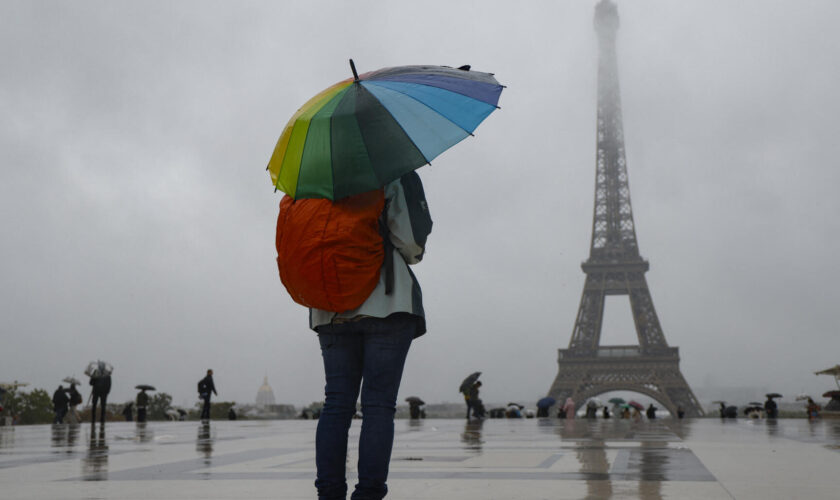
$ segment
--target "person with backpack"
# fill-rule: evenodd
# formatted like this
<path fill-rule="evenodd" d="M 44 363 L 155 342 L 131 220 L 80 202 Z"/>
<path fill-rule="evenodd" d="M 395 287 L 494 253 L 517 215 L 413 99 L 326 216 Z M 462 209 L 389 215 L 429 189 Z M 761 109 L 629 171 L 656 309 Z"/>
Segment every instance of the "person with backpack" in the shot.
<path fill-rule="evenodd" d="M 386 483 L 394 436 L 394 418 L 397 395 L 407 354 L 412 341 L 426 332 L 421 289 L 409 266 L 421 261 L 432 224 L 420 177 L 412 171 L 380 189 L 332 202 L 328 200 L 294 200 L 287 196 L 281 202 L 277 231 L 278 265 L 281 279 L 294 300 L 309 307 L 310 326 L 318 335 L 325 371 L 325 400 L 316 431 L 316 487 L 320 499 L 346 498 L 346 470 L 348 431 L 361 393 L 362 426 L 359 441 L 358 480 L 352 498 L 383 498 L 388 491 Z M 308 279 L 294 274 L 303 270 L 315 276 Z M 313 262 L 306 259 L 313 254 L 319 256 Z M 330 266 L 330 272 L 322 273 L 324 265 Z M 312 251 L 295 250 L 302 246 Z"/>
<path fill-rule="evenodd" d="M 69 402 L 69 410 L 67 416 L 71 424 L 78 424 L 80 421 L 80 417 L 76 408 L 80 404 L 84 401 L 80 392 L 76 388 L 76 383 L 72 383 L 67 391 Z"/>
<path fill-rule="evenodd" d="M 213 380 L 213 369 L 208 369 L 205 377 L 198 382 L 198 392 L 200 397 L 203 401 L 203 404 L 200 419 L 203 420 L 210 420 L 211 397 L 211 393 L 217 395 L 216 389 Z"/>

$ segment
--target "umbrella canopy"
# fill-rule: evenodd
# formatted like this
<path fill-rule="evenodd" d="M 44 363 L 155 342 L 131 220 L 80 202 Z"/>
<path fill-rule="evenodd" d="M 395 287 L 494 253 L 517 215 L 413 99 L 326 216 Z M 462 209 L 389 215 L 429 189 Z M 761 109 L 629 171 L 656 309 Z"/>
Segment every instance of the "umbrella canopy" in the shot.
<path fill-rule="evenodd" d="M 626 403 L 626 401 L 622 398 L 618 397 L 614 397 L 609 400 L 609 402 L 615 405 L 621 405 Z"/>
<path fill-rule="evenodd" d="M 29 383 L 23 382 L 14 381 L 13 383 L 0 383 L 0 388 L 2 388 L 8 391 L 14 391 L 18 388 L 20 387 L 24 387 L 29 385 Z"/>
<path fill-rule="evenodd" d="M 644 410 L 645 407 L 641 404 L 635 401 L 632 400 L 627 403 L 628 405 L 641 411 Z"/>
<path fill-rule="evenodd" d="M 765 395 L 768 398 L 782 398 L 783 396 L 781 394 L 777 393 L 769 393 Z"/>
<path fill-rule="evenodd" d="M 136 384 L 135 389 L 142 390 L 150 391 L 154 391 L 156 390 L 154 386 L 142 384 L 141 385 L 137 385 Z"/>
<path fill-rule="evenodd" d="M 544 397 L 537 401 L 536 406 L 539 408 L 547 408 L 552 406 L 556 403 L 556 399 L 552 397 Z"/>
<path fill-rule="evenodd" d="M 840 399 L 840 391 L 836 390 L 832 390 L 834 391 L 829 391 L 823 394 L 822 397 L 830 398 L 835 399 Z"/>
<path fill-rule="evenodd" d="M 759 402 L 751 402 L 747 404 L 750 406 L 759 407 L 763 407 L 763 403 Z"/>
<path fill-rule="evenodd" d="M 62 379 L 62 381 L 72 385 L 74 384 L 79 385 L 81 382 L 77 379 L 74 377 L 69 376 Z"/>
<path fill-rule="evenodd" d="M 91 361 L 88 365 L 84 372 L 89 377 L 110 375 L 113 371 L 113 367 L 109 363 L 99 360 L 97 361 Z"/>
<path fill-rule="evenodd" d="M 510 402 L 506 405 L 509 407 L 513 406 L 518 408 L 519 409 L 523 409 L 524 407 L 524 405 L 512 402 Z"/>
<path fill-rule="evenodd" d="M 840 365 L 835 365 L 835 366 L 827 369 L 815 372 L 816 375 L 829 375 L 840 376 Z"/>
<path fill-rule="evenodd" d="M 376 189 L 429 162 L 444 151 L 472 134 L 478 125 L 496 108 L 503 88 L 490 73 L 472 72 L 467 65 L 457 69 L 440 66 L 407 66 L 387 68 L 358 75 L 351 59 L 353 77 L 337 83 L 313 97 L 293 115 L 280 136 L 267 168 L 275 187 L 294 198 L 325 198 L 334 200 Z"/>
<path fill-rule="evenodd" d="M 606 405 L 600 399 L 596 398 L 590 398 L 587 402 L 587 406 L 594 407 L 601 407 Z"/>
<path fill-rule="evenodd" d="M 463 380 L 459 387 L 459 392 L 466 394 L 469 390 L 472 385 L 477 381 L 481 374 L 481 372 L 474 372 Z"/>
<path fill-rule="evenodd" d="M 423 405 L 426 403 L 420 398 L 415 396 L 411 396 L 406 398 L 405 397 L 405 401 L 411 404 L 419 405 Z"/>

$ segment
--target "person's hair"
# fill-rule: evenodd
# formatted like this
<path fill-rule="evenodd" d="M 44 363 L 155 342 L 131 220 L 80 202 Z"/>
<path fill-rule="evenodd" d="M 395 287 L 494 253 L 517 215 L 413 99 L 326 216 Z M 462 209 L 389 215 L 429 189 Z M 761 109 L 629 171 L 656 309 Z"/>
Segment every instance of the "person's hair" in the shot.
<path fill-rule="evenodd" d="M 208 375 L 213 373 L 213 370 L 212 369 L 208 369 L 207 372 Z"/>

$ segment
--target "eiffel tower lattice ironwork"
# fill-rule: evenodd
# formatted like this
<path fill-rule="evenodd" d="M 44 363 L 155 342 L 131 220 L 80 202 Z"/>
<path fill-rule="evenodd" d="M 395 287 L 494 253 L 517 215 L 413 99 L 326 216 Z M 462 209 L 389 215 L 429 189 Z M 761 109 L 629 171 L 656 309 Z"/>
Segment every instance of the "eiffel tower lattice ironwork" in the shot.
<path fill-rule="evenodd" d="M 619 23 L 616 5 L 608 0 L 596 4 L 594 25 L 599 41 L 596 177 L 592 238 L 589 259 L 581 265 L 586 279 L 574 328 L 568 348 L 558 350 L 558 374 L 548 393 L 561 403 L 568 397 L 572 397 L 579 408 L 589 398 L 609 391 L 626 390 L 645 394 L 656 400 L 674 415 L 681 406 L 687 416 L 702 416 L 702 408 L 680 371 L 678 349 L 667 344 L 655 310 L 645 276 L 650 265 L 639 254 L 632 211 L 625 155 L 616 48 L 616 34 Z M 628 346 L 599 346 L 606 295 L 627 295 L 629 299 L 639 344 Z"/>

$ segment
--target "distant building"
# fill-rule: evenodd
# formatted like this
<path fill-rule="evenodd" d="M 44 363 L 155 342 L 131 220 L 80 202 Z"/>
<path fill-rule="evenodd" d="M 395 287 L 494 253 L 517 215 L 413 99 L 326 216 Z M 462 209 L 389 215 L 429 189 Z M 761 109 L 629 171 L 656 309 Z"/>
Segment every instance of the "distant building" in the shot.
<path fill-rule="evenodd" d="M 275 405 L 275 397 L 273 391 L 271 387 L 268 383 L 267 376 L 264 379 L 263 385 L 258 389 L 256 400 L 256 408 L 261 409 L 266 409 Z"/>

